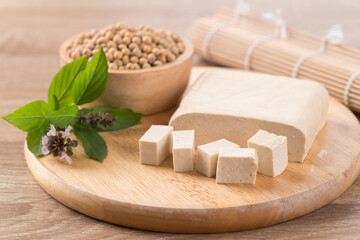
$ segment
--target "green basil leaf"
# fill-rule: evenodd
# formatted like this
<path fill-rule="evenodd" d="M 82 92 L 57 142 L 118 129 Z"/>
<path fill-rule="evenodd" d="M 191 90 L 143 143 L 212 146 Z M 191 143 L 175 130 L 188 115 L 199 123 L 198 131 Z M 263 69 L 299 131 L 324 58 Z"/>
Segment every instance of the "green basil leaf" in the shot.
<path fill-rule="evenodd" d="M 78 126 L 73 129 L 73 133 L 82 144 L 86 154 L 89 157 L 98 160 L 101 164 L 108 153 L 107 146 L 104 140 L 95 130 L 88 126 L 80 127 L 79 128 Z"/>
<path fill-rule="evenodd" d="M 49 121 L 43 116 L 50 112 L 49 105 L 45 102 L 41 100 L 35 101 L 27 104 L 21 107 L 12 113 L 2 118 L 21 130 L 27 132 L 41 132 L 45 130 L 49 127 Z"/>
<path fill-rule="evenodd" d="M 49 99 L 47 100 L 49 101 L 50 109 L 51 111 L 55 111 L 59 109 L 59 102 L 55 94 L 52 94 L 52 97 Z"/>
<path fill-rule="evenodd" d="M 36 156 L 42 155 L 42 150 L 41 152 L 42 144 L 41 142 L 42 138 L 42 133 L 40 132 L 34 132 L 32 133 L 28 133 L 26 138 L 28 149 Z"/>
<path fill-rule="evenodd" d="M 72 105 L 70 106 L 66 106 L 56 111 L 46 114 L 45 117 L 48 121 L 56 127 L 61 128 L 65 128 L 70 125 L 75 125 L 77 118 L 78 111 L 78 107 L 76 105 Z"/>
<path fill-rule="evenodd" d="M 78 105 L 79 105 L 91 102 L 97 99 L 103 92 L 105 88 L 107 81 L 108 75 L 108 71 L 107 60 L 105 54 L 101 47 L 100 50 L 95 54 L 91 60 L 87 65 L 84 71 L 80 72 L 74 81 L 72 92 L 73 102 Z"/>
<path fill-rule="evenodd" d="M 110 112 L 118 109 L 118 108 L 107 105 L 98 105 L 94 106 L 91 106 L 87 108 L 84 108 L 80 111 L 88 111 L 92 110 L 94 112 Z"/>
<path fill-rule="evenodd" d="M 48 92 L 48 102 L 51 102 L 52 95 L 54 94 L 57 98 L 60 105 L 70 105 L 73 103 L 72 94 L 72 89 L 73 83 L 78 74 L 85 69 L 87 62 L 86 57 L 84 56 L 67 64 L 63 66 L 60 70 L 54 77 L 49 87 Z"/>

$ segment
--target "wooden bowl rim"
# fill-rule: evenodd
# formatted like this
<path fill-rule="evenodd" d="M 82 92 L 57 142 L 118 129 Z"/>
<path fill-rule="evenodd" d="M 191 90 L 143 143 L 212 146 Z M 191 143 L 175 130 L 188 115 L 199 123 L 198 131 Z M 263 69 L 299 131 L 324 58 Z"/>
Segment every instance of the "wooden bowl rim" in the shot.
<path fill-rule="evenodd" d="M 168 63 L 165 64 L 161 66 L 149 68 L 150 69 L 128 70 L 118 70 L 108 69 L 108 72 L 112 74 L 135 74 L 140 73 L 151 72 L 161 70 L 165 70 L 172 67 L 176 65 L 178 65 L 184 62 L 193 56 L 194 48 L 191 42 L 185 37 L 181 36 L 181 38 L 185 46 L 185 50 L 175 61 Z M 65 40 L 61 45 L 59 51 L 60 58 L 64 60 L 67 63 L 71 63 L 69 62 L 74 61 L 67 55 L 66 50 L 68 46 L 71 42 L 79 37 L 82 33 L 80 33 Z"/>

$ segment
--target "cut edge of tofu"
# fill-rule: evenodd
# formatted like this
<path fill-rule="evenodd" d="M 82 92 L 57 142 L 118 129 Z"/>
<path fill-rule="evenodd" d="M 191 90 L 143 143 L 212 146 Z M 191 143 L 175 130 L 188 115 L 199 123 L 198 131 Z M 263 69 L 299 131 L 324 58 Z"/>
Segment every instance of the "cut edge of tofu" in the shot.
<path fill-rule="evenodd" d="M 271 148 L 275 147 L 279 145 L 284 141 L 287 141 L 287 137 L 285 136 L 277 135 L 273 133 L 268 132 L 260 129 L 258 132 L 249 139 L 248 138 L 247 143 L 251 142 L 252 143 L 266 147 Z M 261 139 L 261 137 L 264 137 L 264 139 Z"/>
<path fill-rule="evenodd" d="M 220 150 L 218 158 L 223 157 L 234 157 L 249 158 L 253 158 L 258 164 L 257 153 L 257 152 L 255 148 L 225 148 Z M 243 155 L 242 156 L 236 155 L 242 153 Z"/>
<path fill-rule="evenodd" d="M 218 140 L 210 142 L 209 143 L 197 146 L 197 149 L 201 149 L 205 151 L 210 149 L 215 149 L 214 152 L 219 152 L 221 148 L 237 148 L 241 147 L 239 145 L 224 138 Z M 220 145 L 225 145 L 223 146 L 218 146 Z M 210 151 L 206 151 L 208 152 Z"/>
<path fill-rule="evenodd" d="M 171 148 L 170 150 L 171 142 L 171 134 L 173 130 L 173 126 L 161 125 L 152 125 L 139 140 L 139 162 L 142 164 L 146 165 L 159 166 L 171 153 Z M 154 152 L 154 156 L 150 157 L 155 161 L 144 161 L 143 152 L 143 148 L 148 144 L 152 144 L 155 150 Z M 156 139 L 150 139 L 150 134 L 160 128 L 161 130 L 161 134 L 156 135 Z M 165 152 L 164 156 L 160 156 L 160 154 Z M 159 147 L 162 148 L 168 148 L 166 149 L 159 149 Z M 164 145 L 160 146 L 156 144 Z"/>
<path fill-rule="evenodd" d="M 174 128 L 173 126 L 163 125 L 152 125 L 144 134 L 139 140 L 140 143 L 140 141 L 145 142 L 155 142 L 161 140 L 161 138 L 167 135 L 172 133 Z M 148 139 L 151 134 L 155 131 L 156 131 L 156 128 L 161 130 L 162 131 L 161 134 L 158 135 L 157 134 L 155 139 Z"/>
<path fill-rule="evenodd" d="M 221 184 L 254 184 L 256 183 L 256 179 L 258 164 L 258 158 L 256 149 L 252 148 L 235 148 L 233 149 L 225 149 L 220 151 L 218 158 L 218 164 L 216 172 L 216 183 Z M 250 175 L 253 177 L 252 182 L 228 182 L 219 180 L 218 174 L 220 170 L 219 169 L 219 160 L 226 161 L 227 157 L 229 159 L 240 158 L 238 159 L 242 161 L 245 160 L 251 160 L 251 164 L 254 164 L 254 168 Z M 246 153 L 246 155 L 244 156 L 237 156 L 233 153 Z"/>
<path fill-rule="evenodd" d="M 173 168 L 174 172 L 190 172 L 194 170 L 195 154 L 195 131 L 193 130 L 181 130 L 179 131 L 173 131 L 171 135 L 172 135 L 172 144 L 173 164 Z M 178 169 L 176 162 L 179 159 L 176 159 L 177 153 L 177 152 L 181 151 L 190 151 L 191 167 L 186 167 L 185 169 L 181 170 Z M 185 153 L 188 154 L 188 152 Z"/>
<path fill-rule="evenodd" d="M 259 130 L 253 137 L 248 140 L 248 147 L 257 148 L 265 148 L 270 152 L 271 152 L 273 156 L 271 157 L 274 157 L 274 151 L 277 151 L 279 146 L 285 142 L 286 146 L 286 151 L 285 151 L 287 162 L 284 167 L 280 173 L 275 173 L 275 169 L 274 162 L 276 161 L 272 161 L 272 174 L 270 174 L 263 172 L 257 172 L 260 174 L 271 177 L 276 177 L 280 175 L 286 168 L 288 164 L 288 155 L 287 142 L 287 138 L 286 136 L 282 136 L 267 132 L 267 131 L 263 130 Z M 258 138 L 263 135 L 268 138 L 263 140 L 264 141 L 258 141 L 260 140 L 256 138 Z M 260 164 L 260 160 L 259 163 L 257 164 Z"/>
<path fill-rule="evenodd" d="M 195 151 L 195 131 L 193 130 L 180 130 L 178 131 L 172 131 L 171 134 L 172 150 L 177 149 L 183 149 L 194 148 Z M 181 142 L 179 145 L 179 139 L 184 140 L 182 144 Z"/>

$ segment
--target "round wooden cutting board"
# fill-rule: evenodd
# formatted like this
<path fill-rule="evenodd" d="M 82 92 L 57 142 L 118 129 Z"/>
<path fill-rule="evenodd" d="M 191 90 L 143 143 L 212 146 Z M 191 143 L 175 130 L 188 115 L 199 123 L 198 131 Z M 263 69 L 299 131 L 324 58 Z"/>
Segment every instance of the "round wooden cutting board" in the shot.
<path fill-rule="evenodd" d="M 256 185 L 226 184 L 216 184 L 214 178 L 208 178 L 195 172 L 183 173 L 174 173 L 172 167 L 172 157 L 167 158 L 159 167 L 142 165 L 139 163 L 138 140 L 152 124 L 166 124 L 174 110 L 170 110 L 156 115 L 144 117 L 141 124 L 125 130 L 102 134 L 108 145 L 109 154 L 102 164 L 86 157 L 81 147 L 77 147 L 73 157 L 73 165 L 70 166 L 50 156 L 37 158 L 25 147 L 25 155 L 28 166 L 37 181 L 46 192 L 65 205 L 79 212 L 101 220 L 125 226 L 156 231 L 187 233 L 209 233 L 235 231 L 262 227 L 282 222 L 305 215 L 329 203 L 341 194 L 353 183 L 360 171 L 359 153 L 360 149 L 360 129 L 358 121 L 351 111 L 331 97 L 327 123 L 316 139 L 304 163 L 290 163 L 282 175 L 275 178 L 268 177 L 258 174 Z M 194 68 L 193 77 L 198 75 L 207 68 Z"/>

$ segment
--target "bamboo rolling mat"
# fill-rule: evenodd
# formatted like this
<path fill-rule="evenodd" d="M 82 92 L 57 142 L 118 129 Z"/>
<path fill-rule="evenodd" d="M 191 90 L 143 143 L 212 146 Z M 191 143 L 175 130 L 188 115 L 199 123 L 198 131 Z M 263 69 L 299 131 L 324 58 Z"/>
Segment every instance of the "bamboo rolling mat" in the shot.
<path fill-rule="evenodd" d="M 195 20 L 188 29 L 187 36 L 193 44 L 196 53 L 215 63 L 231 67 L 246 69 L 246 58 L 250 59 L 248 60 L 250 70 L 277 75 L 292 76 L 295 66 L 301 58 L 304 58 L 300 65 L 297 72 L 296 77 L 302 79 L 308 79 L 316 81 L 323 84 L 327 89 L 331 95 L 347 105 L 354 111 L 360 112 L 360 50 L 347 47 L 327 41 L 323 52 L 315 56 L 305 58 L 304 55 L 318 51 L 321 46 L 321 38 L 286 27 L 286 37 L 277 37 L 263 41 L 261 40 L 272 35 L 276 32 L 278 25 L 273 22 L 245 15 L 239 16 L 239 21 L 231 23 L 233 21 L 235 13 L 229 9 L 221 9 L 213 15 L 209 17 L 205 17 Z M 249 51 L 260 38 L 261 42 L 254 48 L 249 58 Z M 211 38 L 207 39 L 211 30 L 212 32 Z M 206 40 L 206 48 L 203 47 Z"/>

